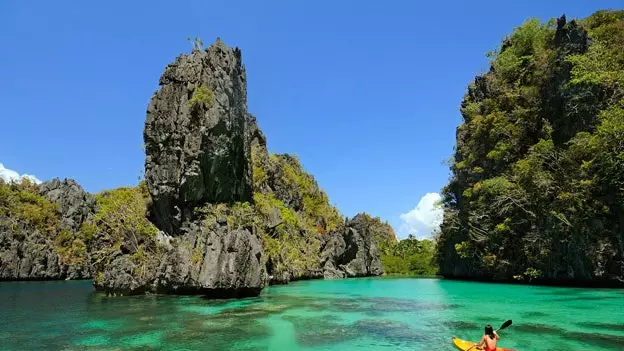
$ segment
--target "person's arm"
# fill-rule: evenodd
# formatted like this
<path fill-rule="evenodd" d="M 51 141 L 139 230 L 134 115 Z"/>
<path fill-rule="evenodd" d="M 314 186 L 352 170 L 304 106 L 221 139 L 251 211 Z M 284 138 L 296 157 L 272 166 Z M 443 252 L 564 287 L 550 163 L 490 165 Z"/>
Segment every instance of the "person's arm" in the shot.
<path fill-rule="evenodd" d="M 467 351 L 471 350 L 472 349 L 477 346 L 482 346 L 482 345 L 485 341 L 485 336 L 484 336 L 479 343 L 476 343 L 466 350 Z"/>
<path fill-rule="evenodd" d="M 494 333 L 496 340 L 499 340 L 500 338 L 500 337 L 495 330 Z"/>

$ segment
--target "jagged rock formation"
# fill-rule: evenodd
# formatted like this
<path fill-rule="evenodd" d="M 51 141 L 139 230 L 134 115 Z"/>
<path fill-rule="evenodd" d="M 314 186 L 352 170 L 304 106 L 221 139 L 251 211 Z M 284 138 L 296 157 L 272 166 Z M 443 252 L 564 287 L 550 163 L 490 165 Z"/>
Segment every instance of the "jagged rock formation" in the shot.
<path fill-rule="evenodd" d="M 344 227 L 331 237 L 323 249 L 321 255 L 323 261 L 324 278 L 337 278 L 379 275 L 383 273 L 379 251 L 377 247 L 377 242 L 374 238 L 375 234 L 371 229 L 368 216 L 364 214 L 358 214 L 352 219 L 347 221 Z"/>
<path fill-rule="evenodd" d="M 342 218 L 310 175 L 304 172 L 296 158 L 288 155 L 269 155 L 266 149 L 266 140 L 246 106 L 246 77 L 239 50 L 228 48 L 219 40 L 205 51 L 195 50 L 189 55 L 182 55 L 167 67 L 160 80 L 161 88 L 154 96 L 148 108 L 144 134 L 146 147 L 146 188 L 150 197 L 134 196 L 134 212 L 139 213 L 146 207 L 150 220 L 161 230 L 151 229 L 141 232 L 128 228 L 111 236 L 111 230 L 97 222 L 99 237 L 112 244 L 95 253 L 97 260 L 95 285 L 97 289 L 113 293 L 133 294 L 147 291 L 170 293 L 196 293 L 217 297 L 256 296 L 267 283 L 285 283 L 294 279 L 323 278 L 325 262 L 335 262 L 332 271 L 335 276 L 361 276 L 381 273 L 378 254 L 369 232 L 359 234 L 354 225 L 342 226 Z M 322 258 L 321 251 L 328 241 L 341 241 L 333 251 Z M 147 228 L 152 224 L 144 223 L 138 227 Z"/>
<path fill-rule="evenodd" d="M 99 193 L 95 198 L 87 194 L 73 181 L 55 181 L 41 185 L 42 202 L 37 208 L 53 207 L 50 201 L 55 202 L 54 222 L 39 229 L 20 228 L 17 235 L 9 224 L 2 227 L 2 214 L 18 212 L 14 207 L 0 214 L 0 252 L 0 277 L 19 279 L 26 277 L 81 278 L 91 273 L 95 289 L 112 294 L 168 293 L 173 294 L 200 294 L 212 297 L 257 296 L 266 284 L 284 283 L 298 279 L 376 275 L 382 273 L 375 229 L 366 223 L 370 216 L 358 216 L 346 223 L 312 176 L 304 171 L 297 158 L 289 155 L 269 155 L 264 135 L 246 106 L 246 77 L 239 50 L 230 48 L 218 40 L 206 50 L 194 49 L 191 54 L 180 56 L 166 68 L 160 80 L 160 89 L 154 94 L 147 110 L 144 134 L 146 153 L 145 169 L 146 180 L 136 187 L 124 187 Z M 21 233 L 27 238 L 14 238 Z"/>
<path fill-rule="evenodd" d="M 495 54 L 490 72 L 475 78 L 460 108 L 464 121 L 457 129 L 457 144 L 450 183 L 444 190 L 445 215 L 438 243 L 437 259 L 443 276 L 452 277 L 584 285 L 624 285 L 624 194 L 622 185 L 624 145 L 622 139 L 624 130 L 624 11 L 598 11 L 585 19 L 568 21 L 564 16 L 547 24 L 532 19 L 515 29 Z"/>
<path fill-rule="evenodd" d="M 83 188 L 73 179 L 65 179 L 62 182 L 57 178 L 47 182 L 42 183 L 39 187 L 40 194 L 49 201 L 56 204 L 57 210 L 61 217 L 60 228 L 69 230 L 74 232 L 78 232 L 83 222 L 88 221 L 95 211 L 95 207 L 96 201 L 94 196 L 85 192 Z"/>
<path fill-rule="evenodd" d="M 86 256 L 86 246 L 79 231 L 83 222 L 89 219 L 94 211 L 95 199 L 73 180 L 69 179 L 62 181 L 55 179 L 38 186 L 27 181 L 20 184 L 7 184 L 0 181 L 0 280 L 79 279 L 87 279 L 91 277 L 91 267 Z"/>
<path fill-rule="evenodd" d="M 254 121 L 247 114 L 246 74 L 242 63 L 240 50 L 229 48 L 219 40 L 206 50 L 195 50 L 189 55 L 181 55 L 166 68 L 160 80 L 160 89 L 154 95 L 148 107 L 144 133 L 146 153 L 145 175 L 153 202 L 151 218 L 158 227 L 168 233 L 177 234 L 183 221 L 191 217 L 193 209 L 207 202 L 223 202 L 250 201 L 252 197 L 250 154 L 249 129 L 258 128 L 248 125 Z"/>
<path fill-rule="evenodd" d="M 174 294 L 201 294 L 212 298 L 257 296 L 266 283 L 260 241 L 251 232 L 252 228 L 245 227 L 234 221 L 238 214 L 230 206 L 221 205 L 208 205 L 203 208 L 204 215 L 202 219 L 196 222 L 187 222 L 180 236 L 171 236 L 154 228 L 152 232 L 127 234 L 129 228 L 122 234 L 121 243 L 118 250 L 108 248 L 98 253 L 100 258 L 94 266 L 97 272 L 94 282 L 95 288 L 112 294 L 134 294 L 146 292 Z"/>
<path fill-rule="evenodd" d="M 118 251 L 104 253 L 112 258 L 97 268 L 96 288 L 110 292 L 135 293 L 146 291 L 174 293 L 199 293 L 214 296 L 244 296 L 258 294 L 266 283 L 283 283 L 297 279 L 323 278 L 325 267 L 335 276 L 359 276 L 381 274 L 381 268 L 373 237 L 368 231 L 358 232 L 357 221 L 344 227 L 342 218 L 312 177 L 304 171 L 296 158 L 288 155 L 269 155 L 264 136 L 246 107 L 246 77 L 239 50 L 228 48 L 219 40 L 205 51 L 195 50 L 191 54 L 178 57 L 174 63 L 168 66 L 160 80 L 161 86 L 149 105 L 144 135 L 146 144 L 146 186 L 152 201 L 143 201 L 150 213 L 149 217 L 160 230 L 158 234 L 151 232 L 116 236 L 123 239 Z M 334 248 L 331 253 L 320 254 L 329 241 Z"/>
<path fill-rule="evenodd" d="M 226 219 L 233 214 L 232 204 L 252 201 L 252 183 L 250 146 L 257 129 L 254 118 L 247 113 L 245 69 L 242 64 L 240 50 L 229 48 L 219 40 L 205 50 L 194 49 L 190 55 L 182 55 L 166 68 L 160 80 L 160 90 L 154 94 L 148 108 L 144 134 L 146 149 L 146 184 L 151 200 L 145 202 L 149 212 L 149 219 L 161 230 L 156 235 L 153 230 L 129 237 L 123 233 L 120 249 L 109 254 L 112 258 L 109 263 L 98 267 L 99 274 L 95 282 L 96 288 L 115 293 L 137 293 L 145 291 L 173 293 L 195 293 L 221 297 L 257 295 L 264 286 L 266 281 L 259 238 L 253 234 L 253 226 L 243 227 Z"/>
<path fill-rule="evenodd" d="M 258 229 L 267 258 L 267 271 L 271 284 L 283 284 L 293 280 L 329 277 L 348 277 L 378 275 L 383 273 L 377 243 L 380 238 L 372 233 L 383 235 L 371 229 L 370 215 L 359 215 L 346 223 L 336 208 L 330 204 L 327 195 L 318 185 L 313 176 L 304 171 L 297 158 L 287 154 L 269 155 L 263 134 L 259 133 L 252 140 L 252 154 L 255 206 L 262 224 Z"/>

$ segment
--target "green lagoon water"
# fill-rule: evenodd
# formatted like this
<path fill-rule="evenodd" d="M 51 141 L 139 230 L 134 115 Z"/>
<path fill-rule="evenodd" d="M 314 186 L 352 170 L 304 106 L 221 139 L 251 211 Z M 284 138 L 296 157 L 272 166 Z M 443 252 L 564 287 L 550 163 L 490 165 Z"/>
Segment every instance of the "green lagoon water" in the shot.
<path fill-rule="evenodd" d="M 286 351 L 307 350 L 351 351 L 358 350 L 453 350 L 450 340 L 452 336 L 475 340 L 480 337 L 484 323 L 499 325 L 507 319 L 515 321 L 512 326 L 501 332 L 500 346 L 521 350 L 624 350 L 624 290 L 554 288 L 450 281 L 430 279 L 388 278 L 325 281 L 308 281 L 266 288 L 259 298 L 224 301 L 207 300 L 200 297 L 145 296 L 110 298 L 94 292 L 90 282 L 0 282 L 0 350 L 282 350 Z"/>

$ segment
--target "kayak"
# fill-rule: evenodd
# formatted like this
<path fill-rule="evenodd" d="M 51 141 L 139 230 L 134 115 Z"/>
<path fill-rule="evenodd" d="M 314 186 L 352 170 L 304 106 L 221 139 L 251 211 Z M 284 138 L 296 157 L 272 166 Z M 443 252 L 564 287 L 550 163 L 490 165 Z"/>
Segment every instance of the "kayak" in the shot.
<path fill-rule="evenodd" d="M 464 351 L 471 347 L 471 346 L 475 344 L 475 342 L 472 342 L 460 339 L 455 337 L 454 339 L 453 337 L 453 343 L 456 348 L 460 350 Z M 498 347 L 497 347 L 496 351 L 515 351 L 515 350 Z M 470 351 L 475 350 L 479 350 L 475 348 L 474 348 Z"/>

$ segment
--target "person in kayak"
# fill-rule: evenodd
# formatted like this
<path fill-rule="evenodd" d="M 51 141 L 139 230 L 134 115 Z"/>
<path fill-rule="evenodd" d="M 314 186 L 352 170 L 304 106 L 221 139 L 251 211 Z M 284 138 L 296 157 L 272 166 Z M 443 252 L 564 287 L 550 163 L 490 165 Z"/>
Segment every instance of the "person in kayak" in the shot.
<path fill-rule="evenodd" d="M 494 331 L 492 326 L 488 323 L 485 327 L 485 334 L 482 338 L 479 343 L 473 345 L 465 351 L 468 351 L 476 347 L 481 350 L 490 351 L 496 351 L 497 347 L 497 340 L 500 339 L 499 335 Z M 481 348 L 485 345 L 485 349 Z"/>

